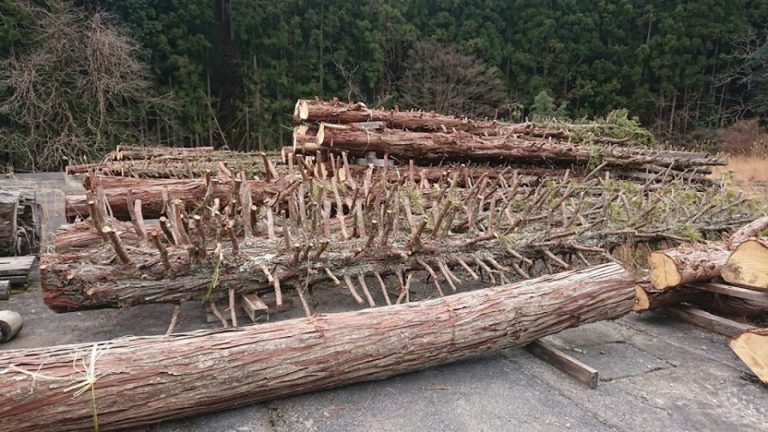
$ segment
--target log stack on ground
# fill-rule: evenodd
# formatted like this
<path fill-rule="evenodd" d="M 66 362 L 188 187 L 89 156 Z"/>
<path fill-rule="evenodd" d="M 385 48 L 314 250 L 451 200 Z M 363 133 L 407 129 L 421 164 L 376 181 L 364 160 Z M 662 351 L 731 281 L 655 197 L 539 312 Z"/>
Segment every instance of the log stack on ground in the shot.
<path fill-rule="evenodd" d="M 647 142 L 635 142 L 632 136 L 622 137 L 609 136 L 612 128 L 596 124 L 569 124 L 558 122 L 546 124 L 522 123 L 518 124 L 487 120 L 462 118 L 426 112 L 370 109 L 361 103 L 345 103 L 337 101 L 298 100 L 294 112 L 294 152 L 312 156 L 317 152 L 347 152 L 351 155 L 363 157 L 372 152 L 402 161 L 410 158 L 418 163 L 433 163 L 438 161 L 453 160 L 515 164 L 522 166 L 538 165 L 588 171 L 597 166 L 615 176 L 639 180 L 659 180 L 660 174 L 685 177 L 690 183 L 713 184 L 712 179 L 707 176 L 714 165 L 724 165 L 725 161 L 704 153 L 653 149 L 646 146 Z M 377 123 L 377 128 L 369 128 L 371 122 Z"/>
<path fill-rule="evenodd" d="M 648 264 L 651 284 L 658 290 L 672 289 L 690 283 L 709 280 L 720 276 L 733 251 L 738 251 L 740 247 L 746 240 L 768 228 L 768 217 L 761 217 L 743 227 L 733 234 L 728 241 L 716 241 L 697 244 L 685 245 L 676 248 L 653 252 L 648 256 Z M 759 248 L 753 247 L 759 240 L 749 241 L 736 260 L 732 260 L 731 273 L 736 273 L 739 259 L 747 260 L 752 259 L 752 254 L 759 254 Z M 768 254 L 763 252 L 764 268 L 768 267 Z"/>
<path fill-rule="evenodd" d="M 622 244 L 662 240 L 687 241 L 683 236 L 695 229 L 699 236 L 727 232 L 753 218 L 743 198 L 718 189 L 690 193 L 690 208 L 678 206 L 673 199 L 685 185 L 674 182 L 652 189 L 632 183 L 595 178 L 575 180 L 567 176 L 527 186 L 515 172 L 501 172 L 492 180 L 488 176 L 460 181 L 460 171 L 446 173 L 435 182 L 411 180 L 406 173 L 393 185 L 382 168 L 369 167 L 363 175 L 337 182 L 343 164 L 332 163 L 338 169 L 325 178 L 297 175 L 292 183 L 270 199 L 248 202 L 250 183 L 233 177 L 229 204 L 212 199 L 186 205 L 170 196 L 156 230 L 144 224 L 139 210 L 131 223 L 119 224 L 110 217 L 104 195 L 95 193 L 91 208 L 97 212 L 79 227 L 71 242 L 57 241 L 57 252 L 41 257 L 41 280 L 46 303 L 56 311 L 128 306 L 136 303 L 224 299 L 234 295 L 292 290 L 299 294 L 318 284 L 329 283 L 347 288 L 356 302 L 371 305 L 397 302 L 370 290 L 363 281 L 370 276 L 384 286 L 386 278 L 399 287 L 398 300 L 408 302 L 410 276 L 424 276 L 434 288 L 430 295 L 441 295 L 461 284 L 462 278 L 479 279 L 481 275 L 492 284 L 603 262 L 614 247 Z M 98 242 L 91 247 L 73 247 L 74 241 L 87 235 Z M 691 223 L 692 210 L 702 213 Z"/>
<path fill-rule="evenodd" d="M 620 265 L 610 264 L 552 275 L 517 284 L 506 285 L 414 303 L 249 326 L 234 330 L 204 331 L 167 336 L 125 337 L 103 343 L 0 351 L 0 363 L 5 368 L 0 375 L 0 427 L 4 430 L 26 430 L 49 429 L 68 431 L 91 429 L 97 416 L 101 429 L 132 428 L 155 422 L 364 381 L 379 379 L 529 342 L 570 327 L 620 317 L 632 309 L 634 279 Z M 83 390 L 72 396 L 72 386 Z M 86 370 L 72 369 L 83 362 Z"/>
<path fill-rule="evenodd" d="M 37 201 L 33 190 L 25 188 L 2 188 L 0 192 L 0 256 L 10 256 L 27 255 L 37 253 L 40 247 L 41 217 L 41 208 Z"/>

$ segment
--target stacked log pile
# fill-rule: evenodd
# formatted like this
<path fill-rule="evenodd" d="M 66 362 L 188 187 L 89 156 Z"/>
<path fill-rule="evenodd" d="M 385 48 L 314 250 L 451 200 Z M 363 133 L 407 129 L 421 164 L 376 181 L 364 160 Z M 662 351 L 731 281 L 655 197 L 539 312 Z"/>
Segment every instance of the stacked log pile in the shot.
<path fill-rule="evenodd" d="M 766 248 L 768 240 L 760 235 L 768 228 L 768 217 L 762 217 L 736 231 L 727 241 L 717 241 L 679 247 L 655 252 L 649 256 L 649 280 L 640 282 L 636 288 L 635 311 L 659 310 L 680 304 L 698 306 L 708 311 L 745 321 L 749 318 L 768 315 L 768 255 Z M 733 338 L 729 346 L 764 383 L 768 383 L 768 356 L 767 329 L 749 329 L 749 325 L 735 323 L 730 327 L 738 329 L 748 328 Z M 731 335 L 738 332 L 729 329 Z"/>
<path fill-rule="evenodd" d="M 476 177 L 466 170 L 445 171 L 434 183 L 405 171 L 394 183 L 390 177 L 391 168 L 368 168 L 365 173 L 340 180 L 346 170 L 342 160 L 331 161 L 330 177 L 313 177 L 305 171 L 272 178 L 270 182 L 255 184 L 226 171 L 223 180 L 211 177 L 199 190 L 221 191 L 222 197 L 211 191 L 197 201 L 177 199 L 168 187 L 162 188 L 159 224 L 144 224 L 143 204 L 130 193 L 120 198 L 132 222 L 115 221 L 105 191 L 89 190 L 87 204 L 92 216 L 87 221 L 62 229 L 56 240 L 56 253 L 42 256 L 41 273 L 45 301 L 54 311 L 104 307 L 120 307 L 139 303 L 218 299 L 244 293 L 278 292 L 328 283 L 345 287 L 357 302 L 371 305 L 398 302 L 369 288 L 364 280 L 370 276 L 380 284 L 401 287 L 395 295 L 401 302 L 409 296 L 408 282 L 412 276 L 428 278 L 436 297 L 454 290 L 462 280 L 483 278 L 494 284 L 606 261 L 614 246 L 629 243 L 663 240 L 686 241 L 691 232 L 707 235 L 730 231 L 752 217 L 742 198 L 716 189 L 697 193 L 675 182 L 652 188 L 631 182 L 593 178 L 574 180 L 567 176 L 535 182 L 510 170 L 497 172 L 494 179 L 484 173 Z M 673 197 L 687 193 L 690 207 L 676 205 Z"/>
<path fill-rule="evenodd" d="M 215 172 L 218 166 L 223 165 L 237 172 L 245 171 L 249 178 L 265 176 L 260 160 L 265 157 L 274 160 L 281 160 L 282 156 L 278 154 L 245 153 L 223 150 L 216 150 L 211 147 L 183 148 L 151 147 L 142 147 L 119 145 L 117 149 L 106 155 L 102 161 L 95 163 L 74 164 L 66 167 L 66 173 L 71 175 L 78 174 L 95 173 L 103 175 L 112 176 L 146 178 L 169 178 L 173 179 L 192 178 L 200 178 L 211 172 Z"/>
<path fill-rule="evenodd" d="M 649 149 L 626 138 L 598 134 L 585 137 L 559 124 L 511 124 L 428 113 L 373 110 L 362 104 L 301 100 L 296 104 L 294 143 L 281 157 L 206 149 L 119 148 L 98 164 L 68 167 L 68 172 L 82 174 L 86 193 L 67 196 L 67 217 L 74 222 L 58 229 L 54 251 L 42 255 L 40 269 L 44 302 L 56 312 L 162 303 L 176 304 L 167 335 L 121 339 L 99 344 L 12 351 L 0 353 L 0 382 L 7 390 L 0 398 L 0 425 L 4 429 L 35 429 L 55 423 L 60 430 L 82 430 L 97 420 L 103 428 L 134 427 L 165 419 L 387 376 L 533 340 L 583 323 L 616 318 L 632 310 L 653 310 L 685 302 L 742 313 L 765 310 L 761 299 L 750 295 L 724 297 L 715 285 L 706 291 L 690 285 L 728 273 L 744 275 L 758 251 L 768 252 L 768 244 L 758 237 L 768 223 L 755 201 L 711 183 L 710 168 L 725 162 L 704 153 Z M 296 304 L 307 317 L 228 330 L 172 334 L 181 302 L 196 301 L 206 304 L 225 328 L 231 326 L 216 304 L 228 302 L 232 327 L 238 327 L 234 304 L 241 296 L 280 306 Z M 634 277 L 615 263 L 618 249 L 682 245 L 653 255 L 649 278 Z M 358 310 L 324 315 L 315 291 L 338 294 Z M 74 386 L 89 398 L 73 398 L 62 392 Z M 73 357 L 84 366 L 85 374 L 72 370 Z M 744 337 L 750 348 L 761 335 Z M 746 278 L 759 287 L 760 278 L 751 273 Z"/>
<path fill-rule="evenodd" d="M 545 125 L 531 123 L 515 124 L 484 120 L 475 120 L 422 112 L 370 109 L 361 103 L 344 103 L 337 101 L 299 100 L 294 111 L 294 152 L 312 155 L 318 151 L 339 153 L 343 152 L 362 157 L 371 152 L 401 160 L 414 160 L 421 164 L 449 160 L 563 167 L 575 170 L 589 170 L 594 167 L 605 169 L 617 176 L 642 180 L 657 177 L 659 173 L 686 178 L 690 182 L 710 184 L 711 180 L 707 177 L 713 165 L 724 165 L 725 161 L 703 153 L 648 149 L 632 142 L 630 138 L 620 139 L 598 136 L 575 143 L 575 134 L 555 124 Z"/>
<path fill-rule="evenodd" d="M 30 255 L 38 252 L 40 247 L 41 213 L 41 208 L 37 201 L 33 190 L 26 188 L 2 188 L 0 192 L 0 257 L 9 256 Z"/>

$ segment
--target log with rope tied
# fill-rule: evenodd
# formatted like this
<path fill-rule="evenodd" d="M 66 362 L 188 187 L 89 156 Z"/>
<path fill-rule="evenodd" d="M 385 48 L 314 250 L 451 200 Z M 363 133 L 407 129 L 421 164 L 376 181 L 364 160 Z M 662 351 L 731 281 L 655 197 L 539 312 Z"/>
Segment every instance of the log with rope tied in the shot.
<path fill-rule="evenodd" d="M 170 419 L 364 381 L 374 380 L 453 361 L 481 353 L 524 344 L 571 327 L 625 315 L 632 309 L 634 280 L 620 265 L 608 264 L 542 277 L 529 281 L 452 295 L 427 301 L 255 325 L 232 330 L 202 331 L 164 336 L 124 337 L 101 343 L 0 351 L 0 387 L 0 429 L 72 431 L 93 428 L 96 421 L 102 430 L 136 427 Z"/>

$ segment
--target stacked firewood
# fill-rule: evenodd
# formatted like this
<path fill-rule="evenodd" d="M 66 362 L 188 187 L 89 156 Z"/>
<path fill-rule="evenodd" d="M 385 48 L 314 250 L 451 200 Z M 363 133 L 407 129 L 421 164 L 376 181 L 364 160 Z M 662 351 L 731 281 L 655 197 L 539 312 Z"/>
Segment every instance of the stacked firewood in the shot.
<path fill-rule="evenodd" d="M 37 201 L 34 189 L 25 187 L 8 187 L 0 189 L 0 257 L 26 255 L 37 253 L 40 247 L 41 219 L 41 208 Z"/>

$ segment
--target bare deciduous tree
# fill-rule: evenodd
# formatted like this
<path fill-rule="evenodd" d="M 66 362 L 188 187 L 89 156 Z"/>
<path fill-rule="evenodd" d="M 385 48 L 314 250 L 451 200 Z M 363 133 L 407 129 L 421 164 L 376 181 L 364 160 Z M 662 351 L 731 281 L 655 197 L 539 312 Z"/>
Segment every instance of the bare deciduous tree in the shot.
<path fill-rule="evenodd" d="M 496 69 L 487 65 L 481 60 L 473 56 L 461 53 L 456 46 L 421 42 L 416 44 L 408 55 L 405 74 L 399 85 L 404 104 L 410 107 L 450 114 L 496 118 L 499 114 L 499 109 L 509 103 L 509 97 Z"/>
<path fill-rule="evenodd" d="M 112 24 L 109 17 L 101 13 L 90 15 L 66 2 L 54 0 L 41 7 L 22 2 L 23 7 L 34 17 L 36 41 L 13 57 L 0 60 L 0 124 L 0 144 L 13 152 L 15 161 L 22 169 L 39 170 L 56 169 L 68 160 L 97 157 L 122 141 L 137 141 L 142 119 L 150 112 L 155 118 L 171 110 L 167 98 L 157 97 L 152 87 L 148 68 L 140 61 L 138 45 Z"/>

